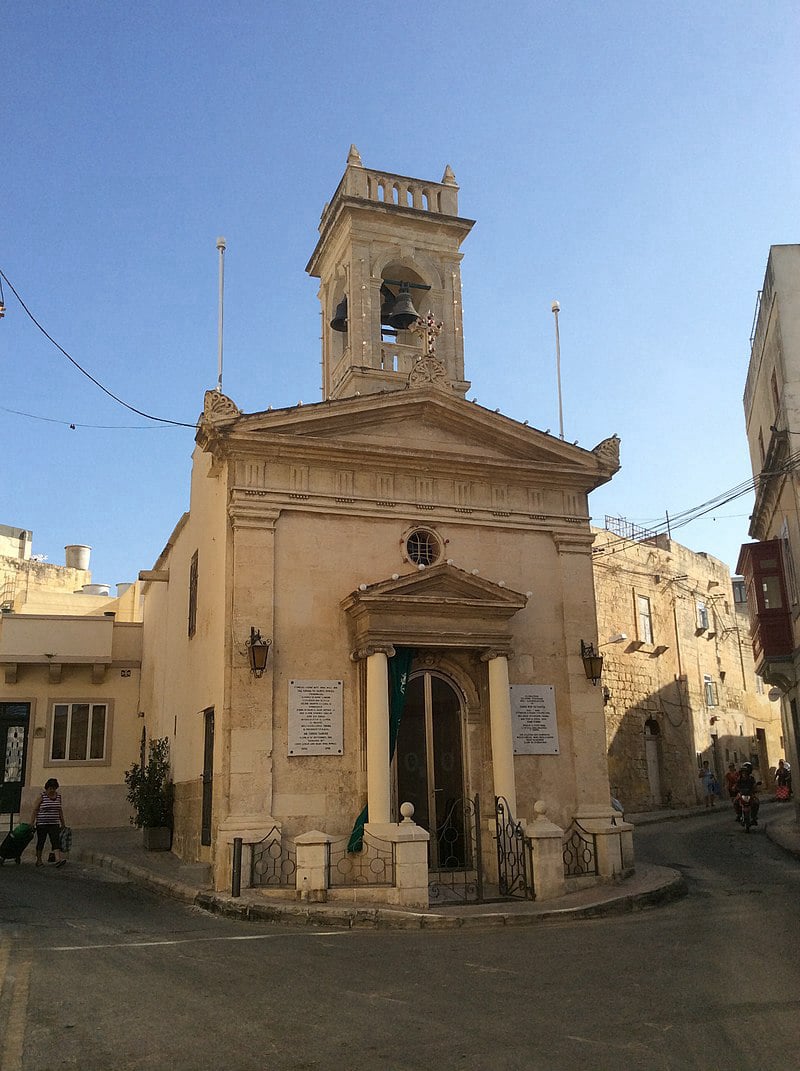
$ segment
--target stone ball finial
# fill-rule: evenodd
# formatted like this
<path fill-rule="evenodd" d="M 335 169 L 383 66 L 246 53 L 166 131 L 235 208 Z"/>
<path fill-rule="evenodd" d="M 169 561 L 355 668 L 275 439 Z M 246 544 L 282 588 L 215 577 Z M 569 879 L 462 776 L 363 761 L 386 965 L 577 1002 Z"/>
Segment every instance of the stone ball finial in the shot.
<path fill-rule="evenodd" d="M 539 799 L 534 805 L 534 812 L 536 820 L 543 820 L 546 818 L 547 806 L 545 802 Z"/>
<path fill-rule="evenodd" d="M 404 823 L 412 823 L 415 810 L 414 805 L 409 802 L 403 802 L 400 807 L 400 811 Z"/>

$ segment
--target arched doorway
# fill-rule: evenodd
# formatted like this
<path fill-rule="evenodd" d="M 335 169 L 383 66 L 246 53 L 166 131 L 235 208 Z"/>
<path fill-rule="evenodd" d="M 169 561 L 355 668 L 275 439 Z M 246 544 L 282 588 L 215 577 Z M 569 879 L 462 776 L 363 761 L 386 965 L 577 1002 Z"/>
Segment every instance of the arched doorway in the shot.
<path fill-rule="evenodd" d="M 396 780 L 398 805 L 410 801 L 415 807 L 414 821 L 431 833 L 430 850 L 430 864 L 432 868 L 459 867 L 466 864 L 463 829 L 458 827 L 456 836 L 437 836 L 437 831 L 452 828 L 454 807 L 465 796 L 463 749 L 463 722 L 461 698 L 453 684 L 441 674 L 428 670 L 413 673 L 407 685 L 405 704 L 398 734 L 396 753 Z"/>

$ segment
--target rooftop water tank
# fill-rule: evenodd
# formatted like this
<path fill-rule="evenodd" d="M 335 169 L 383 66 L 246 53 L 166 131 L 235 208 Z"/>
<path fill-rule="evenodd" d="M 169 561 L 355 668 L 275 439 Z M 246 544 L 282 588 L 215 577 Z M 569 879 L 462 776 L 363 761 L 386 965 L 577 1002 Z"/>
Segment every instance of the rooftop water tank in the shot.
<path fill-rule="evenodd" d="M 91 547 L 86 545 L 67 545 L 65 548 L 65 558 L 66 566 L 71 568 L 83 570 L 88 570 L 90 561 Z"/>

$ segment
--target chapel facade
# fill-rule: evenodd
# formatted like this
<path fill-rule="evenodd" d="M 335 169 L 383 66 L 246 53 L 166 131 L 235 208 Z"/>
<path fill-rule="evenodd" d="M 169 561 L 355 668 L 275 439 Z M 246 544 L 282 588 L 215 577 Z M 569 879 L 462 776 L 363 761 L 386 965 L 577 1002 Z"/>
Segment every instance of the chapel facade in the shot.
<path fill-rule="evenodd" d="M 610 807 L 602 692 L 588 679 L 582 654 L 598 644 L 587 495 L 619 469 L 619 442 L 614 436 L 588 451 L 466 400 L 461 294 L 461 248 L 473 222 L 459 215 L 458 186 L 449 166 L 439 184 L 368 169 L 353 146 L 340 184 L 322 214 L 318 241 L 306 270 L 321 281 L 323 401 L 245 413 L 219 391 L 207 391 L 193 455 L 190 504 L 152 570 L 142 573 L 145 623 L 141 702 L 149 737 L 169 737 L 175 786 L 174 850 L 185 859 L 212 862 L 217 888 L 228 887 L 236 842 L 245 844 L 245 882 L 258 880 L 261 844 L 279 860 L 274 885 L 301 894 L 299 854 L 319 849 L 320 868 L 349 869 L 355 830 L 376 842 L 414 841 L 427 874 L 484 869 L 486 882 L 498 884 L 495 844 L 497 806 L 520 829 L 557 839 L 576 824 L 603 843 L 597 877 L 609 877 L 633 859 L 607 847 L 627 830 Z M 334 880 L 305 870 L 316 896 L 335 895 Z M 416 892 L 386 894 L 404 902 L 427 902 L 416 868 Z M 481 815 L 469 845 L 463 814 L 473 815 L 477 797 Z"/>

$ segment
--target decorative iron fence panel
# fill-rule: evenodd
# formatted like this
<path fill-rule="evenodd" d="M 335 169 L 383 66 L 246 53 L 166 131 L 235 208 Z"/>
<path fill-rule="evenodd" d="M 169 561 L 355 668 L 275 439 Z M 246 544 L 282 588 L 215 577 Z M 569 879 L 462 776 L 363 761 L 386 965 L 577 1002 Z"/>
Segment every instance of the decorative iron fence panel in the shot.
<path fill-rule="evenodd" d="M 282 837 L 279 828 L 275 825 L 262 840 L 251 845 L 251 886 L 295 886 L 296 850 L 293 842 Z"/>
<path fill-rule="evenodd" d="M 377 837 L 365 831 L 361 851 L 357 852 L 347 852 L 348 836 L 330 844 L 328 857 L 329 887 L 347 887 L 367 885 L 394 886 L 395 862 L 393 843 Z"/>
<path fill-rule="evenodd" d="M 508 802 L 504 797 L 497 796 L 495 802 L 496 838 L 499 889 L 501 897 L 509 899 L 534 899 L 533 874 L 532 861 L 522 826 L 512 815 Z"/>
<path fill-rule="evenodd" d="M 583 828 L 575 819 L 563 838 L 563 856 L 565 878 L 592 875 L 597 875 L 598 871 L 597 862 L 597 835 Z"/>
<path fill-rule="evenodd" d="M 430 872 L 428 890 L 430 903 L 469 902 L 483 902 L 483 883 L 480 832 L 480 800 L 477 794 L 474 798 L 464 797 L 453 801 L 449 807 L 443 821 L 436 829 L 434 835 L 438 867 Z"/>

